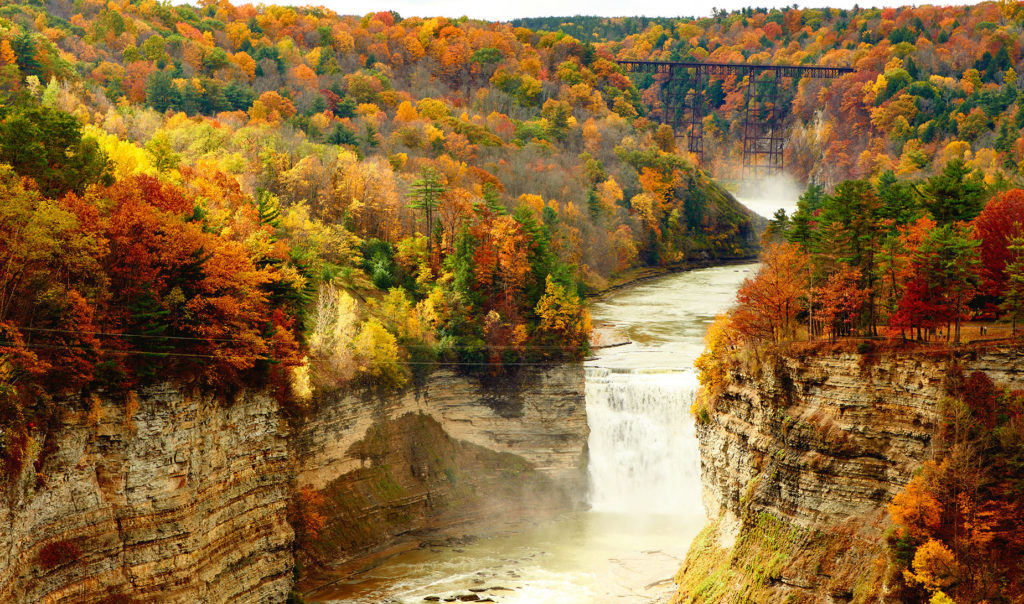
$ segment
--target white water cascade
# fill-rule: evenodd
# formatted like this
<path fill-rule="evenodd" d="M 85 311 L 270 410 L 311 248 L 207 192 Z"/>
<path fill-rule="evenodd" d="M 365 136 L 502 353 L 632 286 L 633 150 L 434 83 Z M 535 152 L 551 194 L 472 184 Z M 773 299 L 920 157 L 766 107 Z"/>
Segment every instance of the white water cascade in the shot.
<path fill-rule="evenodd" d="M 596 512 L 640 513 L 682 516 L 702 516 L 700 467 L 694 423 L 689 409 L 699 386 L 693 370 L 651 373 L 588 367 L 586 390 L 588 422 L 590 426 L 589 452 L 590 502 Z"/>

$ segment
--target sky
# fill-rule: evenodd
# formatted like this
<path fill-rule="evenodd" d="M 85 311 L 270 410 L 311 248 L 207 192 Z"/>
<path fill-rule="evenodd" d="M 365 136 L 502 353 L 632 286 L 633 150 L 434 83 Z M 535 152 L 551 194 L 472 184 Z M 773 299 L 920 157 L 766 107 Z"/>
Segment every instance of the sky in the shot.
<path fill-rule="evenodd" d="M 713 8 L 733 10 L 749 6 L 779 8 L 792 5 L 792 0 L 787 4 L 762 0 L 693 0 L 685 2 L 664 0 L 354 0 L 263 0 L 264 3 L 323 5 L 340 14 L 362 14 L 386 10 L 394 10 L 404 17 L 415 16 L 439 16 L 454 17 L 467 16 L 473 18 L 502 21 L 522 17 L 589 15 L 612 16 L 655 16 L 670 17 L 693 16 L 697 17 L 710 16 Z M 815 7 L 852 8 L 858 0 L 812 0 L 806 3 L 798 2 L 800 7 Z M 858 4 L 864 6 L 913 4 L 905 1 L 862 1 Z M 956 4 L 973 4 L 978 1 L 952 0 Z"/>

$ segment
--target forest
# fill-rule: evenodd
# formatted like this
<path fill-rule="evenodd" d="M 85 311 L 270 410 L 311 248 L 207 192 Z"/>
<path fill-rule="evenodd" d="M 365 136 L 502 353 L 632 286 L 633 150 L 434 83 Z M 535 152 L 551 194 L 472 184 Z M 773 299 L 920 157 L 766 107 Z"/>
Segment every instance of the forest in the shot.
<path fill-rule="evenodd" d="M 728 180 L 738 176 L 744 89 L 760 83 L 717 77 L 699 92 L 706 104 L 704 164 L 677 146 L 677 133 L 656 120 L 667 94 L 690 94 L 685 78 L 674 91 L 653 75 L 625 76 L 616 59 L 837 65 L 857 70 L 834 80 L 785 81 L 786 168 L 807 188 L 794 215 L 777 214 L 764 235 L 764 271 L 742 286 L 736 309 L 712 328 L 702 378 L 712 393 L 725 370 L 715 351 L 858 337 L 864 349 L 920 339 L 958 343 L 966 320 L 1024 320 L 1024 193 L 1019 189 L 1024 156 L 1020 3 L 1005 1 L 962 7 L 719 10 L 709 18 L 662 19 L 577 17 L 499 23 L 380 12 L 354 17 L 315 7 L 258 6 L 210 0 L 191 6 L 153 0 L 28 0 L 0 5 L 0 376 L 0 474 L 10 478 L 53 452 L 42 446 L 63 405 L 99 409 L 99 396 L 121 397 L 130 418 L 139 388 L 164 380 L 217 391 L 228 400 L 244 388 L 267 387 L 298 417 L 318 392 L 350 388 L 382 392 L 409 387 L 437 366 L 499 377 L 521 365 L 581 360 L 588 351 L 587 293 L 603 290 L 633 269 L 752 257 L 758 250 L 760 221 L 709 175 Z M 906 595 L 981 599 L 1022 585 L 1005 569 L 1020 568 L 1020 484 L 1021 398 L 972 375 L 950 377 L 946 448 L 893 503 L 892 556 Z M 987 462 L 967 486 L 953 469 L 980 453 Z M 996 550 L 1007 558 L 986 567 Z"/>
<path fill-rule="evenodd" d="M 130 417 L 138 388 L 167 380 L 232 396 L 244 388 L 269 387 L 294 416 L 301 416 L 317 392 L 353 389 L 387 392 L 413 385 L 436 367 L 498 376 L 524 365 L 580 360 L 587 351 L 590 320 L 582 297 L 629 268 L 749 256 L 757 249 L 756 218 L 676 149 L 671 131 L 633 122 L 639 102 L 633 85 L 590 45 L 567 41 L 555 49 L 505 25 L 442 19 L 402 19 L 391 12 L 346 18 L 323 10 L 206 3 L 198 7 L 145 2 L 4 5 L 0 13 L 0 173 L 5 199 L 0 216 L 0 465 L 5 476 L 17 476 L 28 461 L 40 468 L 50 452 L 40 447 L 63 407 L 99 407 L 99 396 L 122 396 Z M 571 92 L 543 66 L 570 61 L 589 80 Z"/>
<path fill-rule="evenodd" d="M 744 63 L 815 64 L 856 68 L 857 72 L 831 81 L 783 78 L 779 99 L 785 119 L 785 166 L 799 182 L 815 182 L 829 189 L 847 179 L 874 179 L 891 170 L 901 179 L 923 178 L 938 171 L 955 157 L 982 171 L 989 185 L 1003 179 L 1019 181 L 1024 152 L 1024 113 L 1018 100 L 1021 83 L 1021 24 L 1024 12 L 1019 3 L 1008 0 L 967 6 L 934 6 L 842 9 L 812 8 L 716 10 L 712 17 L 693 19 L 600 18 L 590 17 L 528 19 L 519 21 L 535 28 L 586 40 L 618 60 L 705 61 Z M 705 168 L 719 178 L 739 178 L 746 78 L 717 76 L 700 92 L 707 112 L 703 120 Z M 682 97 L 693 90 L 687 77 L 673 79 L 675 89 L 665 90 L 664 76 L 633 75 L 643 107 L 655 115 L 664 105 L 667 93 Z"/>

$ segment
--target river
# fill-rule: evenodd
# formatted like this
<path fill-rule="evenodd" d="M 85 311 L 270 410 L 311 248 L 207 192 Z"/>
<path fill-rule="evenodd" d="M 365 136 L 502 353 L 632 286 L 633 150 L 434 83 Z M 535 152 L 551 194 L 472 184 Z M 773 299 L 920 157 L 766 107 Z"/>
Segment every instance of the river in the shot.
<path fill-rule="evenodd" d="M 346 582 L 346 599 L 335 602 L 424 602 L 427 597 L 444 599 L 477 592 L 480 598 L 508 604 L 631 602 L 664 601 L 674 591 L 672 580 L 692 539 L 704 524 L 698 453 L 690 407 L 697 385 L 693 362 L 703 349 L 703 336 L 711 320 L 731 304 L 740 282 L 754 271 L 755 264 L 700 269 L 643 282 L 591 305 L 595 323 L 613 326 L 628 334 L 631 344 L 599 350 L 586 365 L 586 391 L 589 437 L 590 511 L 572 514 L 514 535 L 481 539 L 467 545 L 416 550 L 396 556 Z"/>

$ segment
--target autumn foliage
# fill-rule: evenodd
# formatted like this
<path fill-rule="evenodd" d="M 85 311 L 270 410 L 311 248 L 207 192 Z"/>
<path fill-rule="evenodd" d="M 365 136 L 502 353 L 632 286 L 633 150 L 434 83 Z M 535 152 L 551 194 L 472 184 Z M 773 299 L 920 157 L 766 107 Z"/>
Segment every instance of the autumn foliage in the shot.
<path fill-rule="evenodd" d="M 1024 584 L 1018 569 L 1024 560 L 1024 533 L 1018 520 L 1024 509 L 1020 495 L 1021 482 L 1020 461 L 1024 407 L 1020 393 L 997 387 L 984 373 L 976 372 L 964 378 L 957 366 L 951 367 L 951 396 L 943 402 L 937 458 L 925 463 L 922 471 L 893 500 L 888 509 L 897 529 L 890 538 L 891 570 L 901 601 L 934 601 L 939 593 L 958 601 L 1015 601 L 1024 595 Z"/>
<path fill-rule="evenodd" d="M 806 257 L 797 245 L 788 242 L 767 247 L 762 259 L 762 267 L 755 276 L 744 281 L 737 294 L 737 305 L 732 316 L 732 328 L 749 340 L 764 340 L 775 342 L 793 338 L 797 326 L 796 318 L 806 291 L 808 278 Z"/>
<path fill-rule="evenodd" d="M 308 486 L 304 486 L 298 490 L 292 504 L 291 512 L 293 525 L 304 541 L 314 541 L 319 538 L 321 533 L 326 526 L 326 517 L 324 513 L 324 508 L 327 502 L 325 495 Z"/>

